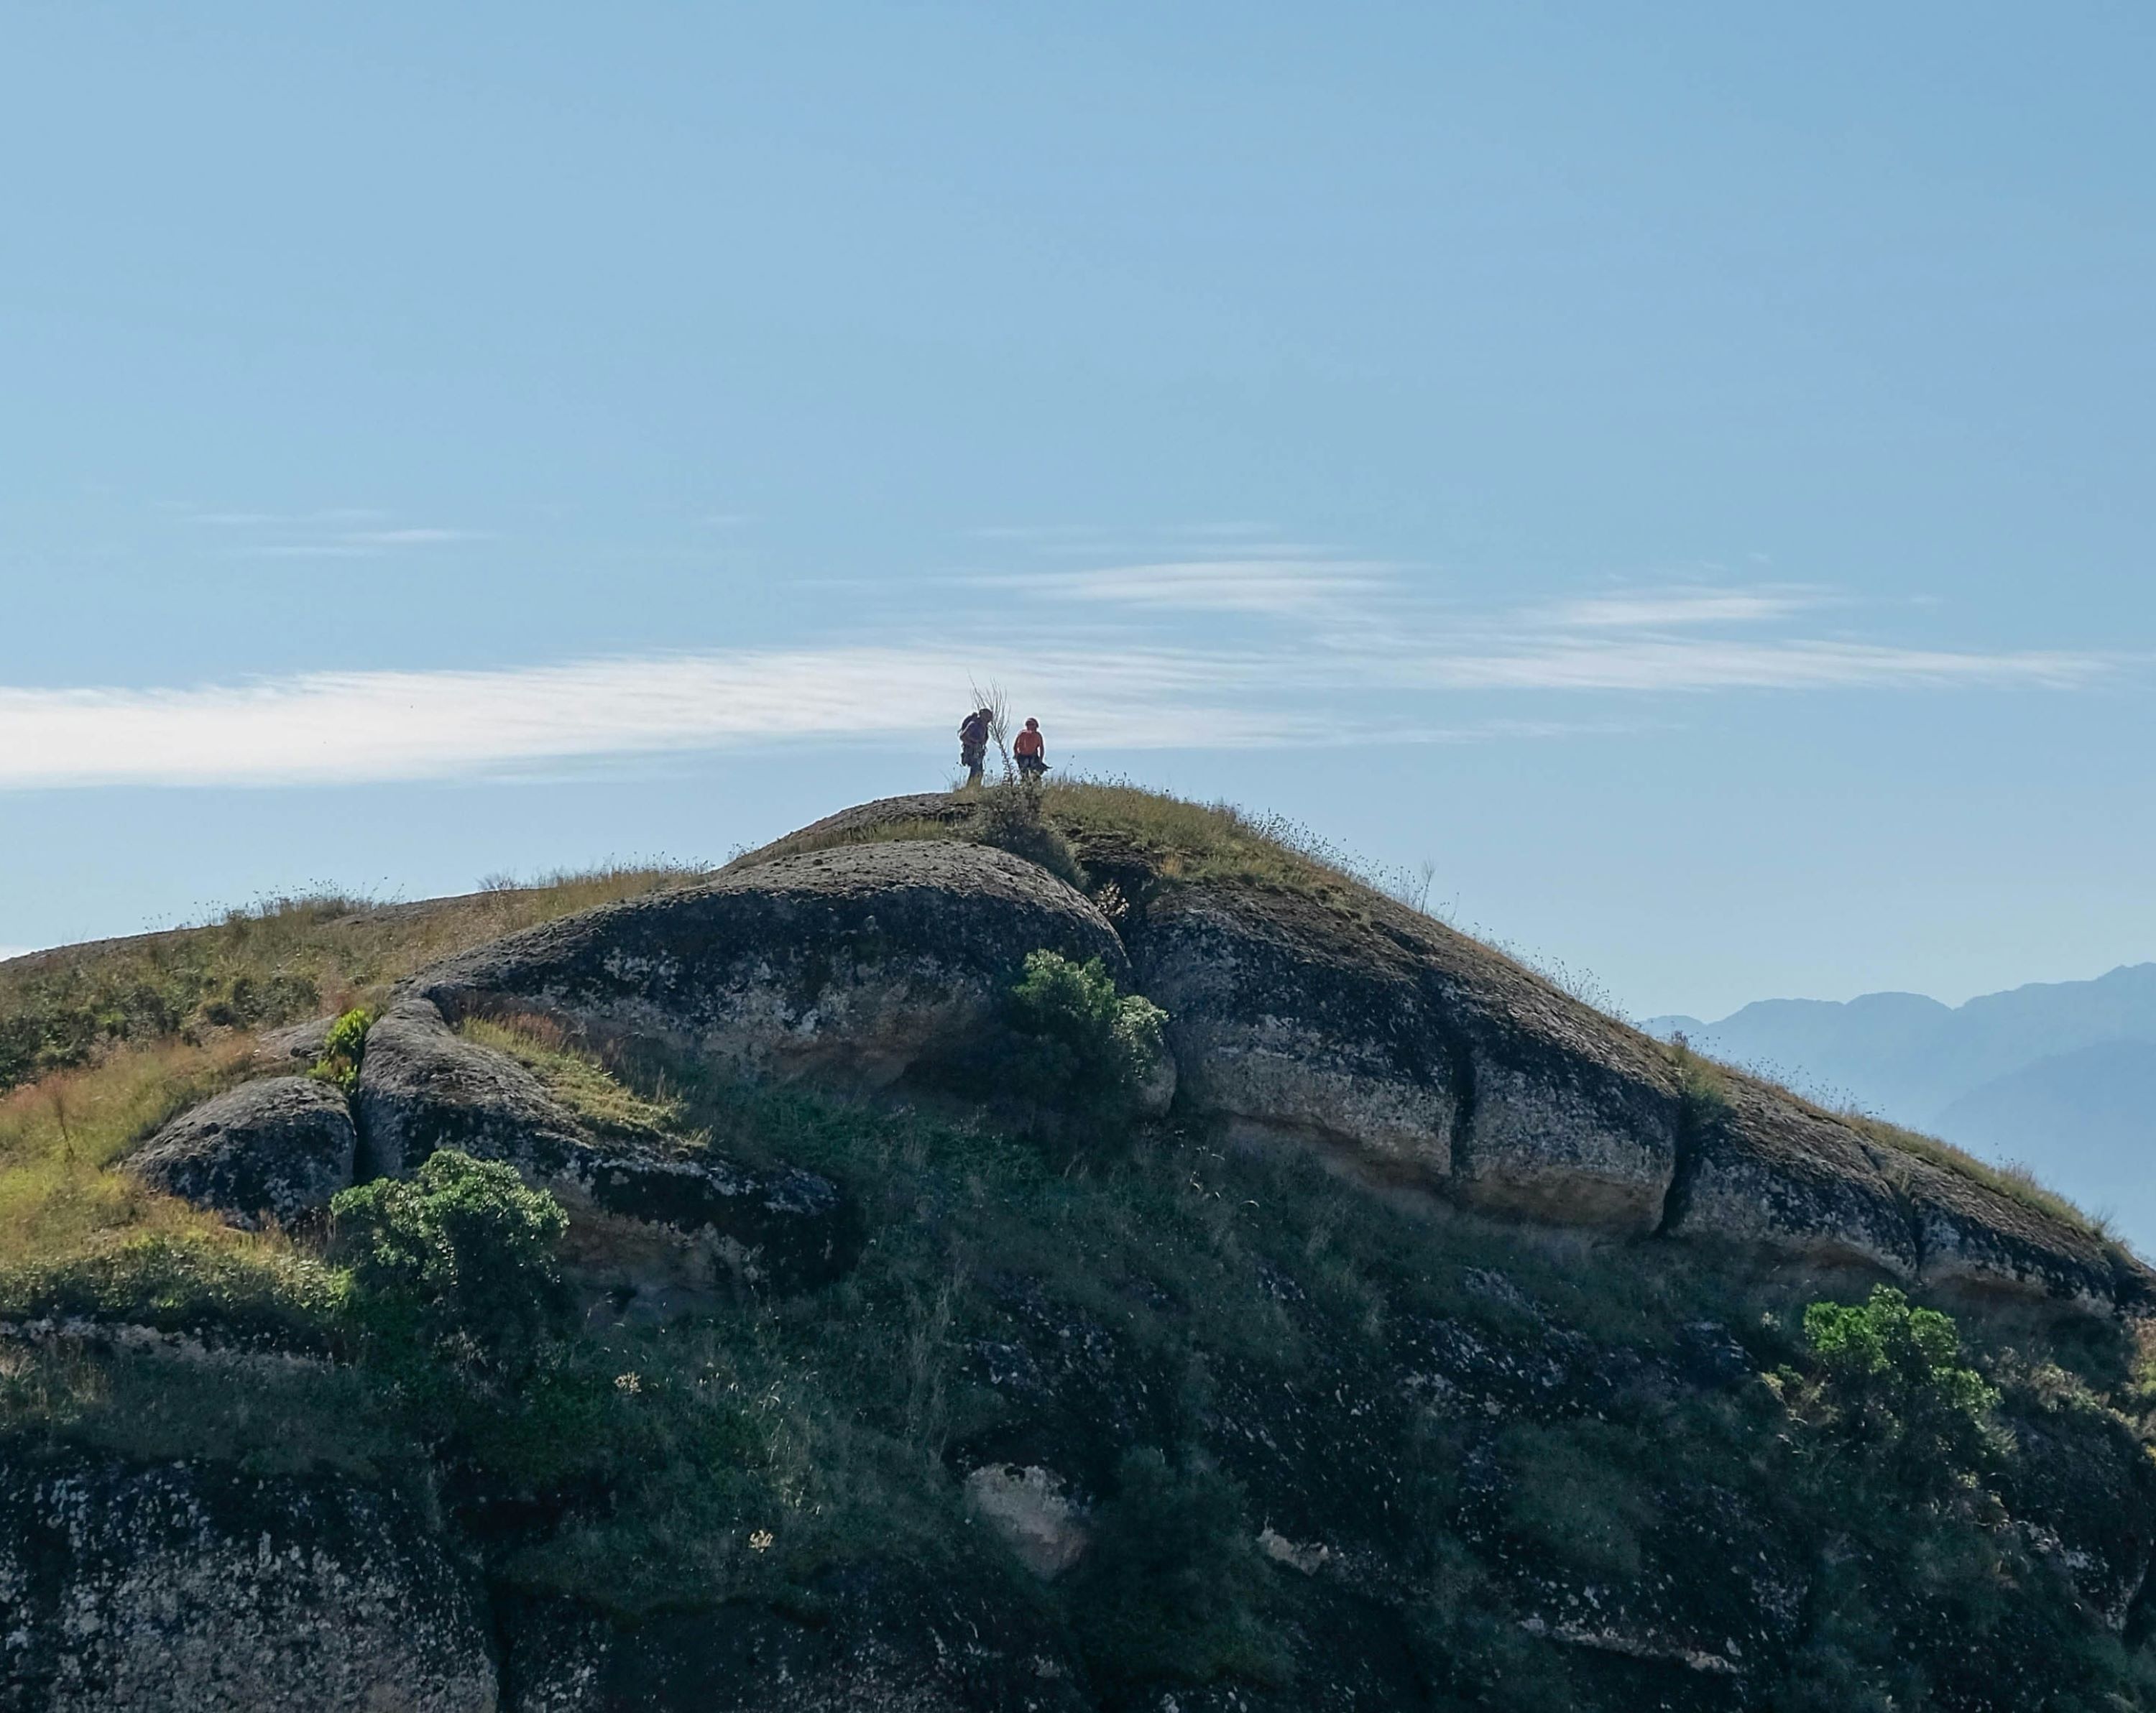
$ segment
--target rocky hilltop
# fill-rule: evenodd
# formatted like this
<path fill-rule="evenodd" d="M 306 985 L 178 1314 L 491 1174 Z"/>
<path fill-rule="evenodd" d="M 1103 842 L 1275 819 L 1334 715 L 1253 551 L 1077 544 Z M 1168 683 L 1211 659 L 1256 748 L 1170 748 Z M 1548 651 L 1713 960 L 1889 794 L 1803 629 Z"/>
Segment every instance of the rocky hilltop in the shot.
<path fill-rule="evenodd" d="M 396 927 L 350 912 L 214 976 L 190 1013 L 98 1031 L 70 1018 L 133 1015 L 90 953 L 0 980 L 0 1045 L 24 1066 L 0 1128 L 0 1215 L 21 1238 L 1 1277 L 3 1708 L 249 1707 L 470 1709 L 2048 1708 L 2153 1706 L 2150 1271 L 2064 1202 L 1924 1138 L 1840 1115 L 1633 1030 L 1268 827 L 1124 787 L 903 797 L 846 811 L 726 865 L 576 910 L 405 907 Z M 558 1209 L 545 1256 L 500 1273 L 475 1235 L 499 1208 Z M 343 988 L 341 1018 L 285 1024 Z"/>

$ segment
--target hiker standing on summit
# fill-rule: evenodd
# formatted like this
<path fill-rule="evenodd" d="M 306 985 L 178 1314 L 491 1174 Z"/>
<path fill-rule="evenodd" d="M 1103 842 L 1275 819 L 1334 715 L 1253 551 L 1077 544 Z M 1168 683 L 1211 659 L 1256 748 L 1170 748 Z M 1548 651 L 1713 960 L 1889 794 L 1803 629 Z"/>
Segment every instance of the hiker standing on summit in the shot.
<path fill-rule="evenodd" d="M 992 733 L 993 710 L 983 707 L 968 715 L 959 726 L 962 764 L 968 769 L 966 787 L 979 787 L 983 784 L 986 751 Z"/>

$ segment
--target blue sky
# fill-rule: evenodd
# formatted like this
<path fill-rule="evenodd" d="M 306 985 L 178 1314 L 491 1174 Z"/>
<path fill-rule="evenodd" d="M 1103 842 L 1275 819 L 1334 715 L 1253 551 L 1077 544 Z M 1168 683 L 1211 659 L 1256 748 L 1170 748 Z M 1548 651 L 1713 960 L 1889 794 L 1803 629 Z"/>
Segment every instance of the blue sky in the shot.
<path fill-rule="evenodd" d="M 411 896 L 620 855 L 716 858 L 848 800 L 943 782 L 969 679 L 1003 682 L 1063 763 L 1285 812 L 1380 864 L 1435 864 L 1432 895 L 1460 921 L 1564 967 L 1635 1014 L 1903 987 L 1945 998 L 2156 957 L 2151 746 L 2156 365 L 2156 21 L 2138 7 L 1281 7 L 292 8 L 22 5 L 0 25 L 0 946 L 122 932 L 316 882 Z"/>

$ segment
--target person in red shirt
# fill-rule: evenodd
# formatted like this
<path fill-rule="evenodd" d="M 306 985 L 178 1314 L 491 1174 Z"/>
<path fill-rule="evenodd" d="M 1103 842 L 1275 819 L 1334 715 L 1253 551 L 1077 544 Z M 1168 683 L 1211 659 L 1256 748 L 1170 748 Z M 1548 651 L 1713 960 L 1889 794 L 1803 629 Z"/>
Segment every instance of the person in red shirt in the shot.
<path fill-rule="evenodd" d="M 1045 741 L 1036 719 L 1028 718 L 1023 731 L 1018 734 L 1012 745 L 1012 754 L 1020 777 L 1028 781 L 1036 781 L 1048 770 L 1045 757 Z"/>

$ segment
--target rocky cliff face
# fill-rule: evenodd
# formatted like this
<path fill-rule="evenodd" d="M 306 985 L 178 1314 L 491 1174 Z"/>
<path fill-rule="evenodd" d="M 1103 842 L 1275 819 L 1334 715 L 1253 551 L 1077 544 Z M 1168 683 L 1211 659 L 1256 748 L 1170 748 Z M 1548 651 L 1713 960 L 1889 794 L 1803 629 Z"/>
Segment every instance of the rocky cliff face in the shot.
<path fill-rule="evenodd" d="M 333 1480 L 263 1480 L 182 1464 L 143 1469 L 77 1456 L 0 1464 L 0 1708 L 28 1713 L 257 1713 L 272 1708 L 312 1713 L 492 1713 L 499 1703 L 488 1617 L 475 1582 L 408 1503 Z"/>
<path fill-rule="evenodd" d="M 1597 1013 L 1527 970 L 1364 887 L 1189 869 L 1126 830 L 1049 819 L 1016 837 L 961 798 L 865 805 L 680 892 L 597 910 L 457 955 L 408 983 L 372 1028 L 354 1099 L 293 1076 L 264 1077 L 180 1117 L 132 1158 L 141 1180 L 242 1222 L 303 1217 L 354 1178 L 408 1173 L 443 1146 L 510 1162 L 570 1208 L 569 1261 L 606 1331 L 594 1387 L 511 1433 L 511 1476 L 454 1434 L 435 1449 L 446 1521 L 380 1478 L 272 1476 L 74 1453 L 0 1465 L 0 1586 L 9 1671 L 0 1708 L 148 1707 L 890 1710 L 1534 1706 L 1764 1709 L 1859 1646 L 1861 1572 L 1902 1550 L 1892 1528 L 1835 1510 L 1759 1373 L 1792 1355 L 1784 1297 L 1767 1314 L 1721 1274 L 1852 1294 L 1877 1278 L 2082 1318 L 2092 1349 L 2148 1300 L 2146 1270 L 2065 1217 L 1755 1080 L 1696 1062 Z M 1951 1538 L 2097 1652 L 2138 1645 L 2156 1521 L 2156 1474 L 2122 1418 L 2044 1392 L 2015 1394 L 2017 1462 Z M 1127 1159 L 1081 1123 L 1051 1172 L 976 1112 L 927 1144 L 909 1103 L 979 1086 L 1026 954 L 1044 947 L 1103 967 L 1165 1009 L 1177 1074 L 1171 1120 Z M 703 1088 L 675 1131 L 608 1126 L 480 1029 L 542 1024 L 603 1063 Z M 2046 1706 L 2043 1648 L 1987 1630 L 1962 1666 L 1942 1642 L 1930 1706 Z M 696 1599 L 632 1602 L 598 1541 L 643 1505 L 639 1551 L 711 1577 Z M 843 1551 L 796 1545 L 855 1509 L 876 1523 Z M 576 1433 L 625 1446 L 545 1480 Z M 311 1056 L 319 1029 L 265 1047 L 263 1070 Z M 1915 1618 L 1887 1617 L 1893 1648 L 1930 1649 Z M 1133 1630 L 1126 1585 L 1166 1627 Z M 757 1106 L 775 1088 L 838 1105 Z"/>
<path fill-rule="evenodd" d="M 787 856 L 687 891 L 613 907 L 532 931 L 453 962 L 421 978 L 419 989 L 452 1011 L 504 1002 L 561 1012 L 588 1028 L 669 1042 L 751 1074 L 866 1090 L 890 1086 L 927 1057 L 959 1047 L 994 1013 L 1029 951 L 1045 947 L 1082 962 L 1097 957 L 1125 977 L 1128 962 L 1111 926 L 1085 895 L 1034 865 L 997 849 L 961 841 L 904 841 Z"/>
<path fill-rule="evenodd" d="M 1472 1206 L 1571 1225 L 1766 1249 L 1816 1261 L 1854 1263 L 1943 1285 L 2032 1295 L 2107 1312 L 2148 1293 L 2147 1270 L 2072 1225 L 1970 1176 L 1885 1142 L 1768 1085 L 1715 1067 L 1687 1079 L 1683 1056 L 1589 1008 L 1517 964 L 1373 891 L 1346 885 L 1327 890 L 1181 876 L 1141 843 L 1081 826 L 1071 828 L 1074 853 L 1114 905 L 1135 986 L 1168 1010 L 1185 1112 L 1223 1122 L 1233 1136 L 1307 1142 L 1378 1181 L 1411 1184 Z M 733 885 L 767 885 L 823 840 L 859 841 L 886 830 L 978 832 L 952 798 L 906 798 L 847 811 L 737 865 Z M 821 854 L 844 864 L 876 847 L 842 842 Z"/>

